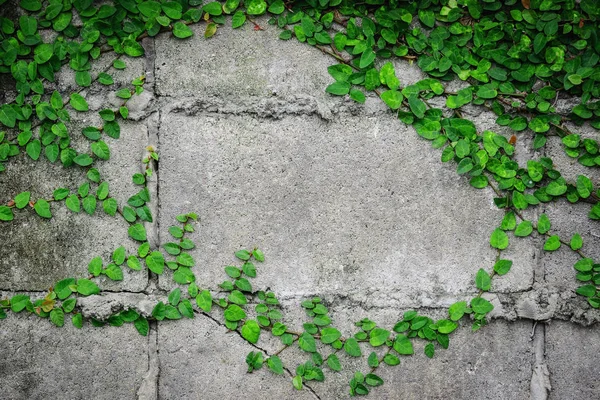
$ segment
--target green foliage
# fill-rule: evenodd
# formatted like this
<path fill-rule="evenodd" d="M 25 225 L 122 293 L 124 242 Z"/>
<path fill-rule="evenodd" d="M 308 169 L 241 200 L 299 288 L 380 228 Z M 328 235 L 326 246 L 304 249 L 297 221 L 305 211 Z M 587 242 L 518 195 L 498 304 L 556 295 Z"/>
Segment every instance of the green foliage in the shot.
<path fill-rule="evenodd" d="M 297 367 L 291 384 L 300 391 L 308 382 L 325 380 L 324 365 L 333 372 L 342 370 L 338 350 L 352 357 L 362 357 L 361 343 L 384 350 L 383 358 L 369 350 L 367 374 L 356 372 L 350 382 L 350 395 L 365 395 L 385 382 L 375 373 L 379 367 L 400 365 L 400 357 L 414 354 L 413 340 L 423 340 L 425 357 L 434 358 L 437 347 L 448 348 L 451 335 L 466 316 L 476 331 L 485 325 L 493 306 L 482 294 L 492 290 L 494 276 L 508 274 L 514 262 L 500 257 L 509 244 L 511 237 L 542 236 L 545 251 L 558 251 L 563 245 L 581 257 L 574 265 L 577 280 L 584 283 L 575 291 L 594 308 L 600 308 L 600 266 L 582 253 L 583 239 L 575 233 L 568 243 L 552 232 L 548 216 L 542 213 L 536 223 L 522 218 L 521 210 L 565 197 L 571 204 L 584 200 L 591 204 L 588 217 L 600 221 L 599 192 L 590 178 L 580 174 L 574 182 L 563 177 L 548 157 L 528 160 L 521 166 L 515 157 L 515 141 L 531 134 L 533 148 L 542 151 L 550 135 L 558 136 L 566 154 L 584 167 L 597 168 L 600 164 L 600 147 L 596 141 L 569 130 L 564 122 L 600 128 L 600 48 L 597 43 L 600 9 L 594 0 L 560 2 L 540 1 L 502 3 L 490 0 L 405 2 L 383 1 L 354 2 L 335 0 L 312 1 L 250 0 L 156 2 L 108 2 L 98 7 L 90 1 L 44 3 L 38 0 L 20 0 L 19 5 L 26 12 L 16 20 L 0 18 L 0 73 L 15 81 L 16 99 L 0 107 L 0 173 L 9 168 L 13 158 L 23 153 L 30 159 L 84 170 L 87 178 L 76 190 L 57 188 L 50 199 L 38 198 L 32 190 L 14 194 L 13 200 L 0 205 L 0 221 L 9 223 L 26 211 L 50 220 L 56 207 L 65 206 L 70 212 L 96 215 L 100 201 L 104 213 L 127 223 L 129 237 L 140 245 L 136 254 L 128 254 L 125 245 L 116 249 L 109 261 L 96 256 L 88 263 L 89 278 L 67 278 L 57 282 L 42 300 L 19 294 L 0 302 L 0 320 L 8 311 L 33 313 L 62 328 L 68 313 L 74 326 L 81 329 L 85 317 L 78 311 L 77 297 L 96 295 L 102 291 L 94 279 L 103 275 L 112 280 L 122 281 L 124 264 L 133 271 L 144 270 L 172 276 L 176 286 L 165 302 L 157 302 L 150 316 L 123 309 L 104 321 L 91 320 L 93 326 L 131 324 L 145 337 L 153 320 L 193 318 L 195 312 L 211 313 L 215 307 L 223 310 L 224 326 L 254 345 L 266 331 L 282 341 L 282 349 L 272 356 L 252 351 L 245 360 L 251 373 L 266 363 L 271 372 L 282 375 L 286 368 L 278 354 L 296 345 L 311 359 Z M 318 297 L 301 302 L 309 319 L 300 333 L 288 330 L 275 293 L 255 290 L 250 281 L 258 275 L 255 263 L 266 260 L 260 249 L 238 250 L 235 255 L 242 265 L 224 267 L 227 278 L 216 293 L 200 286 L 193 271 L 197 263 L 190 252 L 196 245 L 187 235 L 193 232 L 197 214 L 181 214 L 168 230 L 173 239 L 162 245 L 165 253 L 150 247 L 145 224 L 153 222 L 147 183 L 159 154 L 151 147 L 143 160 L 143 172 L 131 177 L 138 190 L 121 206 L 110 194 L 109 183 L 101 178 L 98 165 L 111 158 L 110 139 L 120 138 L 120 122 L 129 117 L 128 100 L 143 92 L 144 76 L 134 79 L 129 87 L 113 88 L 121 103 L 115 108 L 98 111 L 103 125 L 84 127 L 81 134 L 89 143 L 89 152 L 71 146 L 71 112 L 89 113 L 89 105 L 81 90 L 65 95 L 49 89 L 61 67 L 73 70 L 74 82 L 81 88 L 116 85 L 109 69 L 92 76 L 91 65 L 107 48 L 117 54 L 110 67 L 118 71 L 128 66 L 121 56 L 138 57 L 144 55 L 141 38 L 168 31 L 179 40 L 194 36 L 193 24 L 205 24 L 203 40 L 216 36 L 219 28 L 230 18 L 233 29 L 251 22 L 259 29 L 254 16 L 269 14 L 269 23 L 282 27 L 281 40 L 298 39 L 337 60 L 328 70 L 333 80 L 324 91 L 365 104 L 367 97 L 379 97 L 386 106 L 441 153 L 441 161 L 455 163 L 456 172 L 477 189 L 491 187 L 498 196 L 493 203 L 506 212 L 498 229 L 491 229 L 489 243 L 498 255 L 490 272 L 480 267 L 473 282 L 478 294 L 468 301 L 458 301 L 449 307 L 447 319 L 434 320 L 410 310 L 389 330 L 366 318 L 355 323 L 359 332 L 347 337 L 333 325 L 327 305 Z M 509 138 L 492 131 L 478 132 L 474 124 L 463 117 L 462 108 L 471 105 L 486 107 L 497 115 L 497 124 L 510 130 Z M 397 76 L 392 58 L 412 59 L 428 78 L 407 86 Z M 575 96 L 580 102 L 566 113 L 553 107 L 559 95 Z M 464 80 L 464 87 L 456 92 L 447 91 L 445 82 L 454 79 Z M 53 29 L 57 35 L 40 35 L 40 29 Z M 446 109 L 431 106 L 444 103 Z M 255 314 L 247 312 L 252 303 Z"/>

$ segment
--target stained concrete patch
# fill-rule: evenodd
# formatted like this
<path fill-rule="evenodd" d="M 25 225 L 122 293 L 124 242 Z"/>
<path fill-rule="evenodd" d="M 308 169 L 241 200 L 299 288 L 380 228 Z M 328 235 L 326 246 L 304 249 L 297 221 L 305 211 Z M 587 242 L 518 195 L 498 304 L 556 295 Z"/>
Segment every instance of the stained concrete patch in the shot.
<path fill-rule="evenodd" d="M 159 399 L 196 399 L 201 400 L 244 398 L 315 399 L 313 395 L 307 391 L 298 392 L 292 387 L 290 375 L 277 376 L 264 369 L 247 375 L 247 366 L 244 360 L 249 351 L 260 351 L 243 340 L 237 333 L 228 333 L 226 328 L 217 324 L 207 317 L 199 316 L 192 320 L 188 319 L 162 323 L 158 329 L 158 341 L 160 345 L 160 366 Z"/>
<path fill-rule="evenodd" d="M 30 206 L 23 210 L 15 210 L 15 220 L 3 223 L 0 240 L 4 245 L 0 248 L 0 289 L 13 290 L 46 290 L 57 281 L 69 277 L 87 277 L 87 263 L 97 255 L 108 261 L 113 251 L 123 244 L 130 254 L 137 248 L 128 237 L 127 231 L 128 225 L 118 214 L 112 218 L 102 210 L 102 201 L 98 200 L 95 214 L 90 216 L 82 209 L 79 214 L 69 211 L 63 202 L 51 203 L 52 219 L 46 220 L 38 217 Z M 0 204 L 5 204 L 20 192 L 30 191 L 32 200 L 52 198 L 54 190 L 65 187 L 75 194 L 79 186 L 88 182 L 83 168 L 64 168 L 60 162 L 51 163 L 43 159 L 33 161 L 23 153 L 10 160 L 5 171 L 0 176 Z M 141 171 L 141 157 L 148 140 L 145 123 L 122 122 L 121 127 L 121 138 L 117 140 L 104 136 L 111 150 L 111 160 L 96 163 L 102 178 L 109 182 L 110 195 L 115 197 L 121 207 L 138 189 L 131 181 L 131 174 Z M 102 289 L 113 290 L 142 291 L 147 285 L 147 273 L 132 271 L 125 267 L 123 281 L 119 283 L 104 279 L 99 280 Z M 74 147 L 80 152 L 89 152 L 90 142 L 81 136 L 81 130 L 87 126 L 102 126 L 97 116 L 75 116 L 69 125 Z M 92 183 L 90 191 L 95 194 L 96 184 Z"/>
<path fill-rule="evenodd" d="M 92 328 L 88 323 L 81 330 L 74 328 L 67 317 L 64 328 L 52 328 L 49 320 L 30 315 L 16 315 L 10 314 L 7 319 L 1 321 L 0 338 L 2 345 L 2 356 L 0 360 L 0 384 L 2 391 L 0 397 L 13 400 L 21 400 L 54 398 L 61 399 L 133 399 L 148 368 L 148 339 L 139 335 L 131 323 L 121 327 Z"/>
<path fill-rule="evenodd" d="M 554 321 L 546 326 L 546 355 L 552 388 L 549 399 L 553 400 L 566 399 L 592 399 L 600 397 L 600 382 L 598 378 L 600 374 L 600 366 L 597 355 L 600 351 L 600 343 L 598 339 L 597 324 L 592 329 L 558 321 Z"/>

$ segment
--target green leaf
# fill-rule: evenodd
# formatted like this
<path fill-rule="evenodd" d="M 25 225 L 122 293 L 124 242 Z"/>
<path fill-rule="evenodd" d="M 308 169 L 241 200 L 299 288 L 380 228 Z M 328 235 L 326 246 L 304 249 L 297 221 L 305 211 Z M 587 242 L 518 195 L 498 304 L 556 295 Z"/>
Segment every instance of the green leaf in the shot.
<path fill-rule="evenodd" d="M 16 313 L 20 312 L 24 309 L 25 309 L 27 305 L 30 301 L 30 297 L 26 295 L 16 295 L 12 297 L 11 298 L 10 302 L 11 310 Z"/>
<path fill-rule="evenodd" d="M 14 219 L 14 215 L 12 209 L 6 206 L 2 205 L 0 205 L 0 221 L 11 221 Z"/>
<path fill-rule="evenodd" d="M 71 285 L 72 286 L 76 284 L 76 283 L 75 279 L 71 278 L 67 278 L 57 282 L 54 288 L 58 298 L 61 300 L 63 300 L 69 297 L 72 293 Z"/>
<path fill-rule="evenodd" d="M 329 74 L 337 81 L 342 82 L 347 82 L 349 77 L 352 75 L 353 71 L 351 67 L 345 64 L 337 64 L 328 67 L 327 69 Z"/>
<path fill-rule="evenodd" d="M 251 255 L 249 254 L 251 253 L 246 250 L 240 250 L 235 253 L 235 256 L 239 259 L 246 261 L 250 259 Z"/>
<path fill-rule="evenodd" d="M 224 313 L 225 319 L 228 321 L 234 322 L 239 321 L 245 318 L 246 318 L 246 314 L 244 310 L 240 307 L 237 305 L 233 304 L 228 306 Z"/>
<path fill-rule="evenodd" d="M 374 328 L 370 333 L 370 338 L 369 342 L 372 346 L 377 347 L 383 345 L 387 340 L 390 335 L 390 331 L 380 328 Z"/>
<path fill-rule="evenodd" d="M 71 195 L 66 199 L 65 203 L 68 209 L 76 213 L 80 212 L 80 201 L 77 195 Z"/>
<path fill-rule="evenodd" d="M 532 223 L 529 221 L 525 220 L 518 225 L 515 231 L 514 235 L 518 237 L 524 237 L 528 236 L 532 233 L 533 229 Z"/>
<path fill-rule="evenodd" d="M 73 159 L 73 162 L 80 166 L 85 167 L 91 165 L 93 162 L 93 160 L 89 155 L 85 154 L 80 154 Z"/>
<path fill-rule="evenodd" d="M 64 324 L 64 312 L 63 310 L 59 308 L 54 308 L 50 313 L 50 319 L 54 325 L 58 327 L 62 327 Z"/>
<path fill-rule="evenodd" d="M 238 11 L 233 15 L 232 20 L 232 28 L 235 29 L 240 27 L 243 26 L 246 20 L 246 15 L 242 11 Z"/>
<path fill-rule="evenodd" d="M 83 319 L 82 314 L 79 313 L 74 315 L 73 314 L 72 321 L 73 326 L 79 329 L 81 329 L 83 326 Z"/>
<path fill-rule="evenodd" d="M 561 247 L 561 243 L 558 235 L 551 235 L 546 241 L 544 245 L 544 250 L 547 251 L 554 251 Z"/>
<path fill-rule="evenodd" d="M 581 249 L 581 248 L 583 245 L 583 240 L 581 236 L 577 233 L 575 233 L 571 239 L 570 241 L 570 245 L 571 249 L 575 251 Z"/>
<path fill-rule="evenodd" d="M 575 263 L 574 268 L 578 271 L 583 272 L 587 272 L 592 270 L 594 266 L 593 260 L 589 258 L 584 258 L 582 259 L 581 259 Z"/>
<path fill-rule="evenodd" d="M 487 99 L 491 99 L 495 98 L 498 94 L 498 92 L 493 88 L 491 84 L 487 85 L 480 86 L 476 94 L 478 98 Z"/>
<path fill-rule="evenodd" d="M 438 332 L 444 334 L 449 334 L 455 330 L 458 326 L 456 323 L 445 319 L 439 320 L 436 324 L 438 328 Z"/>
<path fill-rule="evenodd" d="M 330 369 L 334 371 L 341 371 L 342 369 L 341 363 L 340 363 L 339 359 L 336 354 L 330 354 L 327 358 L 327 364 Z"/>
<path fill-rule="evenodd" d="M 249 342 L 254 344 L 258 342 L 260 335 L 261 329 L 259 324 L 254 320 L 247 320 L 244 324 L 241 329 L 241 336 Z"/>
<path fill-rule="evenodd" d="M 484 175 L 478 175 L 480 176 L 476 176 L 472 177 L 470 181 L 470 185 L 474 187 L 479 189 L 484 188 L 488 186 L 488 178 Z"/>
<path fill-rule="evenodd" d="M 180 300 L 181 294 L 181 290 L 180 288 L 176 288 L 170 293 L 168 297 L 168 301 L 171 305 L 176 306 L 178 305 Z"/>
<path fill-rule="evenodd" d="M 372 351 L 368 358 L 368 364 L 371 368 L 375 368 L 379 366 L 379 360 L 376 353 Z"/>
<path fill-rule="evenodd" d="M 486 314 L 492 311 L 494 307 L 493 306 L 489 301 L 480 297 L 478 297 L 471 300 L 471 307 L 475 313 L 480 314 Z"/>
<path fill-rule="evenodd" d="M 414 95 L 408 97 L 408 101 L 410 108 L 410 109 L 414 115 L 418 118 L 423 118 L 425 114 L 426 108 L 426 107 L 425 103 L 416 96 Z"/>
<path fill-rule="evenodd" d="M 335 95 L 342 96 L 348 94 L 350 90 L 350 83 L 337 81 L 330 85 L 326 88 L 326 92 Z"/>
<path fill-rule="evenodd" d="M 77 299 L 73 298 L 72 298 L 62 302 L 62 308 L 65 313 L 69 313 L 73 311 L 76 305 Z"/>
<path fill-rule="evenodd" d="M 580 286 L 580 287 L 576 289 L 576 293 L 583 296 L 588 297 L 592 297 L 596 294 L 597 290 L 595 285 L 591 284 L 587 284 L 589 285 Z"/>
<path fill-rule="evenodd" d="M 476 287 L 481 290 L 485 291 L 489 291 L 491 287 L 491 279 L 489 275 L 485 270 L 481 269 L 479 269 L 478 273 L 477 271 L 475 282 L 476 280 Z"/>
<path fill-rule="evenodd" d="M 294 377 L 292 381 L 294 388 L 298 390 L 302 390 L 303 386 L 302 376 L 297 376 L 299 375 L 295 376 Z"/>
<path fill-rule="evenodd" d="M 193 308 L 189 300 L 185 299 L 179 303 L 178 308 L 179 312 L 184 316 L 191 319 L 194 318 L 194 313 Z"/>
<path fill-rule="evenodd" d="M 192 267 L 195 265 L 195 261 L 192 256 L 186 253 L 181 253 L 177 258 L 176 260 L 178 264 L 188 267 Z"/>
<path fill-rule="evenodd" d="M 467 303 L 464 301 L 460 301 L 453 304 L 449 307 L 449 311 L 450 319 L 453 321 L 457 321 L 461 319 L 465 313 L 467 309 Z"/>
<path fill-rule="evenodd" d="M 542 213 L 539 218 L 538 220 L 538 224 L 537 229 L 540 234 L 544 234 L 548 232 L 549 231 L 551 227 L 551 223 L 549 219 L 546 214 Z"/>
<path fill-rule="evenodd" d="M 1 107 L 0 108 L 0 122 L 6 126 L 10 128 L 14 128 L 15 127 L 16 119 L 17 115 L 12 107 L 7 104 L 6 104 Z"/>
<path fill-rule="evenodd" d="M 146 318 L 139 316 L 134 322 L 134 326 L 140 335 L 145 336 L 147 336 L 149 331 L 149 324 Z"/>
<path fill-rule="evenodd" d="M 494 271 L 499 275 L 504 275 L 509 272 L 512 266 L 513 262 L 509 260 L 500 259 L 495 263 L 494 267 Z"/>
<path fill-rule="evenodd" d="M 330 344 L 334 342 L 340 338 L 341 337 L 341 333 L 337 329 L 333 328 L 323 328 L 321 331 L 321 341 L 326 344 Z"/>
<path fill-rule="evenodd" d="M 593 185 L 591 180 L 587 177 L 583 175 L 578 175 L 576 185 L 577 191 L 579 195 L 583 198 L 588 198 L 591 194 L 593 191 Z"/>
<path fill-rule="evenodd" d="M 163 273 L 165 261 L 163 255 L 158 251 L 154 251 L 148 255 L 145 259 L 146 266 L 154 273 L 159 275 Z"/>
<path fill-rule="evenodd" d="M 491 236 L 490 241 L 490 245 L 494 248 L 501 250 L 502 250 L 508 247 L 509 242 L 507 234 L 499 228 L 495 229 Z"/>
<path fill-rule="evenodd" d="M 100 257 L 96 257 L 92 259 L 88 265 L 88 272 L 94 276 L 96 277 L 99 276 L 102 271 L 103 263 L 101 258 Z"/>
<path fill-rule="evenodd" d="M 26 148 L 26 152 L 29 156 L 30 158 L 34 160 L 38 160 L 41 153 L 41 143 L 39 139 L 35 139 L 27 144 Z"/>
<path fill-rule="evenodd" d="M 275 356 L 272 356 L 267 360 L 268 366 L 274 373 L 278 375 L 282 375 L 284 373 L 283 364 L 280 358 L 279 357 L 274 355 Z M 243 327 L 242 330 L 243 332 Z"/>
<path fill-rule="evenodd" d="M 38 215 L 44 218 L 50 219 L 52 216 L 49 203 L 45 200 L 44 199 L 40 199 L 35 203 L 34 208 L 35 210 Z"/>
<path fill-rule="evenodd" d="M 193 36 L 193 32 L 188 26 L 181 22 L 176 22 L 173 26 L 173 35 L 178 38 L 180 39 L 184 39 Z"/>
<path fill-rule="evenodd" d="M 146 230 L 143 224 L 138 223 L 133 225 L 129 227 L 128 232 L 129 236 L 135 240 L 142 242 L 146 241 L 147 237 Z"/>
<path fill-rule="evenodd" d="M 305 332 L 299 337 L 298 343 L 300 348 L 305 351 L 308 352 L 312 352 L 310 353 L 316 352 L 316 343 L 314 337 L 309 334 Z"/>
<path fill-rule="evenodd" d="M 196 303 L 203 311 L 207 312 L 207 313 L 211 311 L 212 305 L 212 297 L 209 291 L 207 290 L 203 290 L 203 291 L 199 293 L 196 297 Z"/>
<path fill-rule="evenodd" d="M 393 346 L 393 348 L 398 354 L 403 355 L 412 355 L 414 352 L 413 346 L 411 341 L 406 336 L 402 335 L 398 335 L 395 340 Z"/>
<path fill-rule="evenodd" d="M 267 8 L 267 5 L 265 0 L 250 0 L 250 1 L 247 5 L 247 11 L 248 15 L 259 15 L 264 14 Z"/>
<path fill-rule="evenodd" d="M 360 357 L 362 353 L 359 345 L 355 338 L 349 338 L 345 341 L 344 345 L 344 349 L 347 354 L 353 357 Z"/>
<path fill-rule="evenodd" d="M 395 110 L 399 109 L 402 104 L 403 99 L 403 95 L 398 91 L 394 90 L 387 90 L 389 91 L 382 92 L 380 97 L 385 103 L 389 107 L 393 110 Z"/>
<path fill-rule="evenodd" d="M 109 264 L 104 272 L 106 276 L 110 279 L 114 281 L 122 281 L 123 279 L 123 273 L 120 267 L 114 264 Z"/>
<path fill-rule="evenodd" d="M 77 292 L 82 295 L 87 296 L 100 293 L 100 288 L 93 282 L 87 279 L 79 279 L 77 282 Z"/>
<path fill-rule="evenodd" d="M 370 48 L 367 48 L 362 54 L 359 63 L 359 68 L 363 69 L 367 67 L 372 64 L 376 57 L 376 55 L 374 51 Z"/>

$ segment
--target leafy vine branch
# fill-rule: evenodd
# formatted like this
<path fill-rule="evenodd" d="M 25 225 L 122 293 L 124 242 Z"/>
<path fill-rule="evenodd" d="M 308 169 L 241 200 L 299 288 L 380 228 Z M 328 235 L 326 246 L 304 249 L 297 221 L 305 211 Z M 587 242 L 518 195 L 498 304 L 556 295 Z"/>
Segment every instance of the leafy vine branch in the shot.
<path fill-rule="evenodd" d="M 600 166 L 600 150 L 597 140 L 572 132 L 584 124 L 600 130 L 600 47 L 599 30 L 600 6 L 596 0 L 424 0 L 420 1 L 376 0 L 357 2 L 342 0 L 235 0 L 204 2 L 197 0 L 155 1 L 114 0 L 95 8 L 92 0 L 20 0 L 18 9 L 5 0 L 0 0 L 0 74 L 13 80 L 15 97 L 0 107 L 0 173 L 10 167 L 10 161 L 24 152 L 29 158 L 85 170 L 87 178 L 75 191 L 58 187 L 49 198 L 32 198 L 30 191 L 11 194 L 0 206 L 0 221 L 10 222 L 28 209 L 43 218 L 52 218 L 52 208 L 63 203 L 71 212 L 94 215 L 100 206 L 107 215 L 121 217 L 128 225 L 128 235 L 139 244 L 136 254 L 128 254 L 124 246 L 117 248 L 109 261 L 96 257 L 89 262 L 87 278 L 66 278 L 53 285 L 43 299 L 33 299 L 21 293 L 0 301 L 0 320 L 10 312 L 28 311 L 63 327 L 67 313 L 77 328 L 85 322 L 77 304 L 78 297 L 102 293 L 94 280 L 102 275 L 114 281 L 123 280 L 123 267 L 160 275 L 170 270 L 177 287 L 147 315 L 132 309 L 122 310 L 103 321 L 89 318 L 93 326 L 133 324 L 141 335 L 148 335 L 150 320 L 193 318 L 196 312 L 210 315 L 214 307 L 222 309 L 225 326 L 254 345 L 265 331 L 281 340 L 282 347 L 269 356 L 258 350 L 246 356 L 249 373 L 265 365 L 276 374 L 289 373 L 297 390 L 325 378 L 325 370 L 341 371 L 340 352 L 359 358 L 365 345 L 385 349 L 379 357 L 375 351 L 369 353 L 366 373 L 356 372 L 349 383 L 351 395 L 363 395 L 384 382 L 376 373 L 380 365 L 398 366 L 400 357 L 413 354 L 413 340 L 425 340 L 425 356 L 432 358 L 439 347 L 446 349 L 461 320 L 470 318 L 474 332 L 484 326 L 494 306 L 485 297 L 495 276 L 508 274 L 514 262 L 501 257 L 511 237 L 528 237 L 535 231 L 543 238 L 545 252 L 567 247 L 580 258 L 573 266 L 582 285 L 576 290 L 594 308 L 600 308 L 600 265 L 582 251 L 583 241 L 578 233 L 567 239 L 552 233 L 550 219 L 542 212 L 537 221 L 527 220 L 522 211 L 558 199 L 590 203 L 589 219 L 600 220 L 600 193 L 587 175 L 578 175 L 574 182 L 563 177 L 549 157 L 527 160 L 524 166 L 515 161 L 515 144 L 533 134 L 532 148 L 542 150 L 551 135 L 560 137 L 565 153 L 587 168 Z M 249 280 L 257 276 L 255 262 L 264 262 L 264 254 L 258 249 L 236 251 L 241 266 L 225 266 L 227 278 L 216 291 L 200 287 L 193 271 L 196 262 L 189 252 L 196 245 L 187 235 L 193 232 L 197 214 L 182 214 L 168 230 L 174 241 L 151 248 L 144 223 L 153 221 L 148 183 L 159 157 L 155 148 L 149 146 L 140 172 L 131 178 L 140 189 L 121 206 L 110 194 L 109 185 L 95 166 L 111 158 L 110 148 L 102 137 L 120 138 L 120 122 L 129 118 L 128 100 L 144 91 L 144 75 L 114 93 L 124 101 L 116 108 L 98 111 L 104 125 L 85 127 L 81 133 L 89 142 L 89 152 L 80 152 L 72 145 L 69 124 L 71 112 L 86 113 L 90 108 L 81 91 L 94 85 L 115 86 L 110 70 L 127 68 L 121 56 L 139 57 L 145 53 L 140 40 L 167 31 L 180 40 L 194 36 L 190 24 L 205 24 L 205 38 L 212 38 L 229 19 L 234 29 L 249 21 L 257 31 L 263 28 L 252 18 L 268 13 L 270 23 L 281 28 L 281 40 L 295 39 L 313 46 L 339 63 L 327 68 L 334 81 L 325 91 L 363 103 L 370 92 L 374 93 L 403 121 L 441 152 L 441 162 L 455 162 L 457 174 L 467 176 L 473 188 L 493 188 L 495 205 L 505 213 L 500 226 L 493 229 L 488 243 L 498 252 L 491 270 L 479 269 L 474 280 L 479 292 L 469 301 L 460 301 L 450 306 L 447 318 L 435 320 L 410 310 L 389 330 L 366 318 L 357 322 L 358 332 L 346 338 L 334 325 L 321 298 L 306 299 L 301 305 L 311 319 L 300 332 L 287 329 L 276 293 L 254 289 Z M 481 132 L 463 114 L 468 105 L 482 106 L 497 114 L 496 123 L 511 130 L 510 138 L 488 130 Z M 404 86 L 395 74 L 394 57 L 415 62 L 430 77 Z M 65 98 L 57 90 L 50 92 L 56 73 L 67 66 L 75 72 L 75 82 L 82 88 Z M 278 356 L 294 345 L 304 350 L 309 358 L 291 373 Z M 109 50 L 117 55 L 107 69 L 92 77 L 91 63 Z M 464 83 L 458 91 L 449 91 L 443 83 L 457 79 Z M 568 109 L 556 107 L 559 100 L 576 104 Z"/>

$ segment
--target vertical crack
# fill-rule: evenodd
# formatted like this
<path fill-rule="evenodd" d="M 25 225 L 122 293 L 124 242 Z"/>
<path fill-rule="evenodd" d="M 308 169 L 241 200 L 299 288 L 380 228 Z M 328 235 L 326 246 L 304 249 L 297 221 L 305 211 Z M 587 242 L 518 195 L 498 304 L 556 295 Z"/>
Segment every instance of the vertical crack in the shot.
<path fill-rule="evenodd" d="M 550 374 L 545 361 L 545 324 L 535 321 L 533 324 L 533 330 L 532 334 L 533 342 L 534 361 L 533 366 L 532 376 L 530 384 L 530 400 L 546 400 L 551 389 Z"/>
<path fill-rule="evenodd" d="M 158 331 L 158 325 L 156 321 L 152 321 L 150 324 L 150 329 L 148 339 L 148 370 L 137 392 L 137 400 L 158 400 L 158 383 L 160 367 L 159 366 Z"/>

